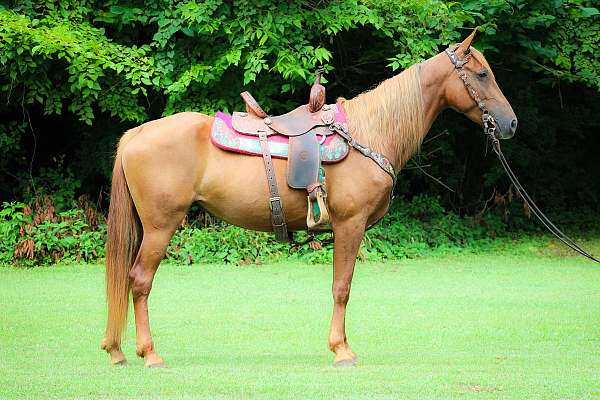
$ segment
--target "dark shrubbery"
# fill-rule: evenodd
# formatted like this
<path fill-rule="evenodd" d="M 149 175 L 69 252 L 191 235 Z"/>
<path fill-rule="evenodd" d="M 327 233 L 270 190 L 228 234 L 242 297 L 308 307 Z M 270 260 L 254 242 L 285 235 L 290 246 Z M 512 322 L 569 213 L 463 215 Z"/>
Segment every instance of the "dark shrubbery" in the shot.
<path fill-rule="evenodd" d="M 46 193 L 65 192 L 68 184 L 71 196 L 55 200 L 60 211 L 73 207 L 64 203 L 81 194 L 99 195 L 108 188 L 115 141 L 124 131 L 147 120 L 186 110 L 209 113 L 243 108 L 239 93 L 249 89 L 270 113 L 281 113 L 305 101 L 313 73 L 320 64 L 326 69 L 328 102 L 334 102 L 337 96 L 352 97 L 412 64 L 424 60 L 464 37 L 475 25 L 481 27 L 474 47 L 484 51 L 499 84 L 519 118 L 518 134 L 504 149 L 524 184 L 538 197 L 541 206 L 559 208 L 600 207 L 600 180 L 598 176 L 600 62 L 600 13 L 594 0 L 535 1 L 509 0 L 474 0 L 450 2 L 441 0 L 303 1 L 246 1 L 114 0 L 103 2 L 88 0 L 0 2 L 0 169 L 0 202 L 10 200 L 29 202 L 28 193 L 45 186 Z M 410 197 L 422 193 L 441 195 L 443 207 L 461 215 L 474 213 L 496 188 L 505 191 L 508 185 L 500 166 L 484 154 L 485 147 L 478 128 L 465 118 L 450 112 L 441 114 L 423 148 L 419 161 L 428 172 L 456 189 L 451 195 L 416 169 L 405 172 L 398 193 Z"/>

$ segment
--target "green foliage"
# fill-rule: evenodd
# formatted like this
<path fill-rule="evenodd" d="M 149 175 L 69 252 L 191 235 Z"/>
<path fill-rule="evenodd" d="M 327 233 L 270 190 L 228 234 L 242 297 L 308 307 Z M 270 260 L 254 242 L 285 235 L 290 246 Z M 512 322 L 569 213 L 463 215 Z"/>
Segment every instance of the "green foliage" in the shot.
<path fill-rule="evenodd" d="M 467 0 L 452 2 L 437 0 L 350 0 L 309 3 L 299 1 L 143 0 L 94 2 L 90 0 L 46 1 L 26 0 L 0 5 L 0 150 L 0 197 L 32 203 L 39 196 L 51 196 L 58 211 L 56 224 L 77 217 L 59 214 L 75 208 L 74 199 L 83 192 L 105 200 L 114 143 L 123 131 L 146 120 L 186 110 L 206 112 L 240 109 L 239 92 L 249 87 L 267 111 L 279 112 L 306 100 L 307 86 L 317 65 L 327 69 L 329 101 L 338 96 L 351 97 L 413 63 L 422 61 L 465 36 L 470 28 L 481 26 L 475 46 L 484 51 L 502 88 L 519 117 L 519 135 L 504 149 L 523 181 L 541 205 L 555 210 L 599 208 L 600 184 L 596 173 L 600 106 L 600 13 L 595 2 L 584 0 Z M 403 172 L 398 190 L 408 201 L 396 207 L 388 218 L 368 233 L 360 257 L 371 259 L 407 257 L 486 245 L 491 231 L 501 236 L 530 224 L 522 208 L 515 203 L 479 219 L 472 216 L 482 209 L 491 194 L 510 191 L 500 167 L 482 154 L 485 145 L 464 120 L 443 114 L 432 130 L 434 135 L 447 129 L 451 135 L 425 142 L 417 161 L 458 191 L 450 195 L 414 169 Z M 267 235 L 219 225 L 203 229 L 191 226 L 178 232 L 167 256 L 178 262 L 225 259 L 235 263 L 292 257 L 317 263 L 331 260 L 331 251 L 299 250 L 291 254 Z M 76 245 L 55 242 L 66 228 L 48 225 L 52 249 L 74 249 Z M 2 262 L 12 259 L 11 250 L 22 237 L 10 236 L 2 245 Z M 2 228 L 12 232 L 12 212 L 7 205 Z M 102 243 L 96 243 L 81 253 L 100 254 Z M 75 236 L 97 231 L 80 227 Z M 37 241 L 44 232 L 25 232 Z M 46 249 L 47 254 L 80 254 Z M 438 194 L 439 198 L 416 196 L 424 192 Z"/>
<path fill-rule="evenodd" d="M 23 203 L 14 202 L 10 203 L 4 203 L 0 212 L 0 235 L 2 239 L 0 242 L 0 264 L 4 265 L 9 264 L 13 261 L 13 257 L 17 243 L 19 243 L 23 227 L 31 223 L 31 215 L 25 214 L 22 210 L 27 206 Z"/>
<path fill-rule="evenodd" d="M 486 228 L 481 222 L 471 218 L 461 218 L 456 215 L 445 210 L 437 197 L 417 196 L 409 202 L 397 201 L 388 215 L 366 235 L 364 247 L 369 259 L 389 259 L 412 258 L 420 255 L 433 253 L 442 254 L 468 249 L 472 250 L 489 247 L 492 238 L 498 235 L 506 235 L 501 224 L 496 223 Z"/>
<path fill-rule="evenodd" d="M 589 2 L 578 0 L 552 2 L 515 0 L 449 2 L 430 0 L 360 2 L 355 0 L 325 2 L 318 7 L 308 7 L 302 2 L 236 2 L 234 6 L 221 0 L 195 1 L 158 0 L 142 2 L 122 2 L 112 0 L 99 7 L 93 1 L 21 2 L 11 8 L 0 10 L 0 63 L 4 66 L 0 76 L 1 90 L 10 98 L 23 104 L 40 103 L 46 113 L 59 114 L 67 109 L 89 125 L 94 118 L 96 109 L 129 121 L 143 121 L 148 117 L 147 104 L 150 97 L 161 95 L 165 97 L 164 114 L 185 110 L 215 111 L 218 107 L 230 106 L 238 88 L 259 80 L 264 97 L 292 90 L 310 80 L 316 65 L 323 65 L 330 69 L 333 54 L 332 39 L 343 32 L 367 27 L 395 49 L 396 55 L 388 58 L 392 69 L 404 68 L 439 52 L 439 47 L 460 39 L 459 28 L 480 24 L 487 35 L 482 47 L 496 50 L 508 37 L 519 50 L 517 54 L 533 69 L 567 81 L 579 81 L 599 87 L 599 12 Z M 230 84 L 223 91 L 224 80 Z"/>
<path fill-rule="evenodd" d="M 367 232 L 359 256 L 363 260 L 379 261 L 487 250 L 511 240 L 511 233 L 507 229 L 506 221 L 497 217 L 497 213 L 487 213 L 484 218 L 460 217 L 444 209 L 438 197 L 417 196 L 410 201 L 398 200 L 390 212 L 382 221 Z M 79 201 L 79 207 L 63 212 L 55 213 L 52 201 L 47 198 L 32 207 L 22 203 L 5 203 L 0 213 L 0 231 L 5 239 L 0 248 L 0 262 L 31 266 L 52 264 L 57 261 L 66 262 L 96 262 L 104 256 L 104 249 L 106 228 L 103 220 L 86 201 Z M 290 248 L 290 244 L 276 242 L 272 233 L 251 231 L 218 222 L 203 228 L 195 225 L 186 225 L 176 232 L 167 250 L 166 257 L 169 261 L 178 264 L 207 263 L 226 263 L 241 264 L 283 261 L 300 261 L 312 264 L 331 263 L 333 256 L 333 245 L 322 247 L 319 241 L 328 238 L 328 234 L 318 235 L 317 239 L 303 246 Z M 298 233 L 295 238 L 297 242 L 304 242 L 309 236 L 305 233 Z"/>
<path fill-rule="evenodd" d="M 105 224 L 98 220 L 98 215 L 84 201 L 83 208 L 74 208 L 67 211 L 56 213 L 52 203 L 47 197 L 43 202 L 38 202 L 33 208 L 23 203 L 4 203 L 0 212 L 0 233 L 3 239 L 0 245 L 0 263 L 28 266 L 50 265 L 60 261 L 70 263 L 95 261 L 104 256 L 104 243 L 106 231 Z"/>
<path fill-rule="evenodd" d="M 515 32 L 518 42 L 526 51 L 523 58 L 527 66 L 552 78 L 552 82 L 564 81 L 569 82 L 581 82 L 600 90 L 600 11 L 596 8 L 591 6 L 593 2 L 578 0 L 560 1 L 531 2 L 521 1 L 516 4 L 524 18 L 518 19 L 520 24 L 515 24 Z"/>
<path fill-rule="evenodd" d="M 204 228 L 199 228 L 188 226 L 181 229 L 174 236 L 167 252 L 167 258 L 181 264 L 190 264 L 195 262 L 212 263 L 251 263 L 263 260 L 271 260 L 279 258 L 286 253 L 289 246 L 275 241 L 272 234 L 260 232 L 252 232 L 233 226 L 220 224 L 215 226 Z"/>
<path fill-rule="evenodd" d="M 67 9 L 57 10 L 51 2 L 43 13 L 31 12 L 27 15 L 10 10 L 0 10 L 0 62 L 3 66 L 1 88 L 9 98 L 14 95 L 22 105 L 37 103 L 42 105 L 46 114 L 61 114 L 65 107 L 87 124 L 91 124 L 94 117 L 93 106 L 123 119 L 141 121 L 148 117 L 136 98 L 138 92 L 146 93 L 145 86 L 154 72 L 152 57 L 146 57 L 147 47 L 138 48 L 119 45 L 107 38 L 103 29 L 94 27 L 89 23 L 66 13 Z"/>

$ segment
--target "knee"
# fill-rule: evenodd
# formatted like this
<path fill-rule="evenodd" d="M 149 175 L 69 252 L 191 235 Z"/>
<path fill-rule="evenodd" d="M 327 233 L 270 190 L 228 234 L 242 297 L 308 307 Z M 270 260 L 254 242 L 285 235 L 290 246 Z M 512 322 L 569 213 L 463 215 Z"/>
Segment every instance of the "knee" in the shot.
<path fill-rule="evenodd" d="M 346 282 L 341 282 L 339 283 L 334 283 L 332 291 L 333 295 L 334 302 L 338 304 L 345 304 L 348 302 L 350 290 L 350 285 Z"/>
<path fill-rule="evenodd" d="M 148 273 L 138 264 L 135 264 L 129 274 L 130 284 L 133 300 L 144 296 L 148 296 L 152 287 L 153 275 Z"/>

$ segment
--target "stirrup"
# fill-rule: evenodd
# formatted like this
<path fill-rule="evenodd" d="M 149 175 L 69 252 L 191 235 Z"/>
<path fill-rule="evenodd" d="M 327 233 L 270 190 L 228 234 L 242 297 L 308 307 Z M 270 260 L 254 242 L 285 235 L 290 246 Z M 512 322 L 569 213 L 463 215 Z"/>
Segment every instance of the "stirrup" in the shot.
<path fill-rule="evenodd" d="M 319 186 L 307 196 L 308 209 L 307 216 L 307 226 L 309 231 L 331 230 L 331 222 L 326 203 L 327 195 L 326 191 L 320 186 Z"/>

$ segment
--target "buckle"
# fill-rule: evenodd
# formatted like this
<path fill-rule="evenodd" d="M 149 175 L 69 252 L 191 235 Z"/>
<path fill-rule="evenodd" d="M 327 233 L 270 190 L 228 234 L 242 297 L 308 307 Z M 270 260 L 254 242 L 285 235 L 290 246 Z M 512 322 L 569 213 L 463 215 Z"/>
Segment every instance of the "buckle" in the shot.
<path fill-rule="evenodd" d="M 274 197 L 270 197 L 269 200 L 269 206 L 272 211 L 273 209 L 273 204 L 276 202 L 280 203 L 279 204 L 280 209 L 281 207 L 281 200 L 280 196 L 276 196 Z"/>

